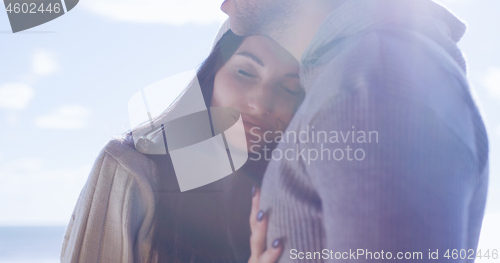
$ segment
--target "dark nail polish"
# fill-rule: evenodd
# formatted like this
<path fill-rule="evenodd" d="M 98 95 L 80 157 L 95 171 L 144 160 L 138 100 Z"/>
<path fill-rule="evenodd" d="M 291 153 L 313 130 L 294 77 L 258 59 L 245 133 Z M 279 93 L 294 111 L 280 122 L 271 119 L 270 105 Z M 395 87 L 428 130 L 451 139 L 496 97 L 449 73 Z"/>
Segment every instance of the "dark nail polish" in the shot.
<path fill-rule="evenodd" d="M 281 243 L 280 239 L 275 239 L 272 244 L 273 248 L 275 248 L 279 247 L 280 243 Z"/>
<path fill-rule="evenodd" d="M 264 212 L 261 210 L 257 215 L 257 219 L 259 222 L 263 220 L 264 216 Z"/>
<path fill-rule="evenodd" d="M 256 193 L 256 188 L 254 185 L 252 188 L 252 197 L 254 197 Z"/>

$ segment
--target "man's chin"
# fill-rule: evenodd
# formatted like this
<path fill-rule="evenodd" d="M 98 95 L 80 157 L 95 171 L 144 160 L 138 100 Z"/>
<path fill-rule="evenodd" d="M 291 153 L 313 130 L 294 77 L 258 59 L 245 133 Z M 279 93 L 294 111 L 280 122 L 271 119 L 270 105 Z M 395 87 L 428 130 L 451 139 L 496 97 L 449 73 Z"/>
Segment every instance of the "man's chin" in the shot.
<path fill-rule="evenodd" d="M 234 34 L 238 35 L 239 36 L 246 37 L 248 36 L 261 35 L 258 33 L 254 30 L 250 28 L 239 20 L 236 19 L 230 16 L 229 18 L 230 20 L 230 28 Z"/>
<path fill-rule="evenodd" d="M 228 15 L 229 17 L 230 29 L 231 27 L 232 32 L 239 36 L 241 36 L 246 37 L 244 36 L 258 35 L 258 33 L 254 32 L 248 26 L 246 19 L 242 19 L 241 14 L 236 10 L 239 10 L 235 7 L 235 3 L 234 0 L 225 0 L 221 5 L 221 11 Z"/>
<path fill-rule="evenodd" d="M 225 0 L 221 5 L 221 11 L 228 15 L 229 17 L 229 19 L 230 27 L 233 33 L 240 36 L 245 36 L 243 33 L 242 35 L 243 31 L 238 27 L 238 23 L 234 18 L 233 9 L 231 5 L 234 4 L 230 1 L 232 0 Z"/>
<path fill-rule="evenodd" d="M 230 3 L 228 2 L 231 0 L 225 0 L 221 5 L 220 10 L 221 8 L 221 11 L 228 15 L 229 15 L 228 11 L 229 7 L 228 7 Z"/>

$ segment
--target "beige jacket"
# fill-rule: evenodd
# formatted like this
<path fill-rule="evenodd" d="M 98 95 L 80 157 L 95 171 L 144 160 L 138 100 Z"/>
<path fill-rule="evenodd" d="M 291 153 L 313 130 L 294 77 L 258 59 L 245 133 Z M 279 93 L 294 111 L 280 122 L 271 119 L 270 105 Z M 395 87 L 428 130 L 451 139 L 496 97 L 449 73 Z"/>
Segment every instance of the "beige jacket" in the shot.
<path fill-rule="evenodd" d="M 153 230 L 153 220 L 155 208 L 154 188 L 156 184 L 155 174 L 157 174 L 154 162 L 124 142 L 117 140 L 112 140 L 101 151 L 93 167 L 89 177 L 79 197 L 64 238 L 61 255 L 61 262 L 146 262 L 150 252 Z"/>

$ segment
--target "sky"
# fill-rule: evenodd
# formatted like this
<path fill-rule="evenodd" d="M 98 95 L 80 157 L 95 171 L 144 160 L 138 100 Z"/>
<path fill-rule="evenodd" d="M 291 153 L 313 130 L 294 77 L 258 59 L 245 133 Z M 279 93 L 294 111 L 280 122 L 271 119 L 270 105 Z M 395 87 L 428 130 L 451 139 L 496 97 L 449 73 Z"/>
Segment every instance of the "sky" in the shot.
<path fill-rule="evenodd" d="M 96 157 L 106 142 L 129 129 L 127 102 L 140 89 L 166 77 L 189 70 L 196 69 L 208 54 L 219 26 L 227 18 L 219 9 L 222 0 L 82 0 L 73 10 L 59 18 L 27 31 L 12 34 L 6 12 L 0 12 L 0 226 L 27 225 L 66 225 Z M 485 223 L 484 240 L 495 240 L 491 233 L 500 234 L 493 222 L 500 219 L 500 52 L 500 35 L 496 25 L 500 25 L 500 0 L 441 0 L 440 2 L 468 24 L 468 31 L 459 44 L 467 59 L 469 78 L 473 92 L 487 125 L 490 142 L 490 184 Z"/>

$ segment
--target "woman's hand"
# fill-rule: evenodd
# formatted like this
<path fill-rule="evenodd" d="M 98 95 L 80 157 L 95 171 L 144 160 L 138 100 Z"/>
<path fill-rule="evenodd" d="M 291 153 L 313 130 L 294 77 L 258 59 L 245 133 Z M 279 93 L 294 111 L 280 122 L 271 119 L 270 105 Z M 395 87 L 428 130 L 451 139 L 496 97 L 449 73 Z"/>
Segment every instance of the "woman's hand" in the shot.
<path fill-rule="evenodd" d="M 266 250 L 266 238 L 268 222 L 268 217 L 263 211 L 259 211 L 260 195 L 260 189 L 254 187 L 252 191 L 253 195 L 252 202 L 252 208 L 250 218 L 251 235 L 250 240 L 251 251 L 251 255 L 248 263 L 273 263 L 277 261 L 283 250 L 283 246 L 280 239 L 273 240 L 272 247 Z"/>

